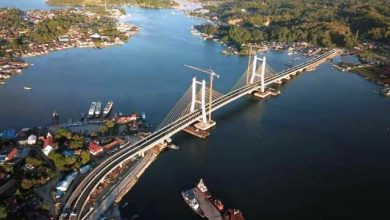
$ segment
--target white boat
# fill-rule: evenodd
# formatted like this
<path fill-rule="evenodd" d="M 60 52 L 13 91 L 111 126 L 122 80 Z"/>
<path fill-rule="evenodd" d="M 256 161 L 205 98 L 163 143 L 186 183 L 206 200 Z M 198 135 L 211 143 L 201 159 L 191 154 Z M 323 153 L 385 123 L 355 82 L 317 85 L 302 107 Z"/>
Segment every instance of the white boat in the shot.
<path fill-rule="evenodd" d="M 0 85 L 6 85 L 6 82 L 2 81 L 0 81 Z"/>
<path fill-rule="evenodd" d="M 181 149 L 180 148 L 180 147 L 174 144 L 172 144 L 168 145 L 169 148 L 175 150 Z"/>
<path fill-rule="evenodd" d="M 93 117 L 95 112 L 97 102 L 96 104 L 96 102 L 92 102 L 90 108 L 88 112 L 88 117 Z"/>
<path fill-rule="evenodd" d="M 108 102 L 105 106 L 103 110 L 103 117 L 106 117 L 111 111 L 113 105 L 113 101 L 108 101 Z"/>
<path fill-rule="evenodd" d="M 97 102 L 96 104 L 95 113 L 95 117 L 99 117 L 101 113 L 101 109 L 102 105 L 101 102 Z"/>
<path fill-rule="evenodd" d="M 26 90 L 31 90 L 33 88 L 25 86 L 23 88 Z"/>

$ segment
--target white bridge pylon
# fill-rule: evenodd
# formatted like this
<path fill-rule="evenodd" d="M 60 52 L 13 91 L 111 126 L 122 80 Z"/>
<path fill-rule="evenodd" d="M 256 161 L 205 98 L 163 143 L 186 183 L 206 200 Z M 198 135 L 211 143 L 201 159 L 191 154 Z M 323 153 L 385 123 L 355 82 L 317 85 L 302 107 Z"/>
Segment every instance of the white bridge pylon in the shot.
<path fill-rule="evenodd" d="M 199 81 L 196 80 L 196 77 L 193 77 L 192 82 L 192 90 L 191 101 L 190 112 L 194 112 L 196 107 L 196 104 L 200 104 L 200 106 L 202 114 L 201 118 L 203 123 L 207 123 L 206 110 L 206 84 L 205 80 Z M 200 93 L 201 91 L 201 96 L 199 101 L 197 98 L 197 86 L 199 85 L 201 86 Z"/>
<path fill-rule="evenodd" d="M 264 92 L 265 90 L 265 83 L 264 85 L 265 77 L 266 62 L 266 58 L 264 55 L 263 58 L 259 58 L 256 54 L 253 59 L 252 72 L 249 83 L 251 84 L 255 82 L 255 77 L 258 76 L 260 77 L 261 85 L 261 92 Z M 262 61 L 260 74 L 257 73 L 257 61 Z"/>

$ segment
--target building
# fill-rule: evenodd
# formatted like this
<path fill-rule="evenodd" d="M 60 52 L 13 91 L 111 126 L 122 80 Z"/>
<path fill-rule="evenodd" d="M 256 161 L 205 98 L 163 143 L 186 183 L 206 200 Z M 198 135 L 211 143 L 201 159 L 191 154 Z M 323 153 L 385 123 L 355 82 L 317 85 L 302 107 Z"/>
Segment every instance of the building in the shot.
<path fill-rule="evenodd" d="M 133 121 L 136 121 L 138 119 L 138 115 L 135 113 L 134 113 L 130 115 L 125 116 L 127 115 L 120 116 L 118 117 L 117 122 L 119 124 L 124 124 L 129 123 Z"/>
<path fill-rule="evenodd" d="M 64 180 L 58 183 L 56 189 L 59 191 L 66 192 L 68 189 L 70 185 L 77 175 L 77 172 L 74 172 L 72 173 L 67 176 L 66 176 Z"/>
<path fill-rule="evenodd" d="M 44 137 L 43 140 L 44 142 L 42 151 L 47 157 L 49 153 L 54 150 L 54 144 L 52 135 L 48 132 L 45 139 Z"/>
<path fill-rule="evenodd" d="M 104 150 L 108 150 L 115 147 L 119 146 L 125 142 L 123 140 L 119 138 L 114 138 L 116 139 L 107 144 L 103 146 Z"/>
<path fill-rule="evenodd" d="M 63 36 L 59 36 L 58 39 L 59 42 L 69 42 L 69 37 L 66 35 L 61 35 Z"/>
<path fill-rule="evenodd" d="M 42 152 L 47 156 L 48 156 L 50 152 L 54 150 L 52 146 L 48 145 L 42 149 Z"/>
<path fill-rule="evenodd" d="M 91 154 L 95 156 L 96 155 L 97 155 L 103 151 L 103 147 L 102 147 L 95 142 L 97 141 L 91 141 L 89 144 L 89 150 Z"/>
<path fill-rule="evenodd" d="M 27 140 L 27 144 L 29 145 L 33 145 L 36 144 L 37 140 L 37 136 L 33 135 L 30 135 Z"/>
<path fill-rule="evenodd" d="M 18 150 L 14 147 L 8 154 L 5 159 L 6 161 L 10 161 L 14 159 L 18 152 Z"/>
<path fill-rule="evenodd" d="M 6 130 L 1 133 L 0 134 L 0 138 L 6 140 L 11 140 L 15 138 L 16 137 L 16 133 L 15 129 L 9 129 L 7 130 Z"/>
<path fill-rule="evenodd" d="M 101 38 L 102 38 L 100 34 L 96 33 L 95 33 L 91 35 L 90 34 L 90 38 L 96 40 L 101 40 Z"/>
<path fill-rule="evenodd" d="M 75 152 L 72 150 L 65 150 L 62 152 L 63 156 L 68 157 L 74 156 Z"/>

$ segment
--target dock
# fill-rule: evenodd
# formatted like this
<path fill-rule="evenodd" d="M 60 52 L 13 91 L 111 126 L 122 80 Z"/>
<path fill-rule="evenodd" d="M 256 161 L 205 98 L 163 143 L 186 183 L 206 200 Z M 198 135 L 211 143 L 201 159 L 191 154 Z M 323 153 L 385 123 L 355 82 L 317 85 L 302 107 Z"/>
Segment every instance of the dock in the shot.
<path fill-rule="evenodd" d="M 215 206 L 209 201 L 197 187 L 196 186 L 193 190 L 195 195 L 195 197 L 199 204 L 200 208 L 204 213 L 204 216 L 209 220 L 223 220 L 221 213 L 217 210 Z"/>

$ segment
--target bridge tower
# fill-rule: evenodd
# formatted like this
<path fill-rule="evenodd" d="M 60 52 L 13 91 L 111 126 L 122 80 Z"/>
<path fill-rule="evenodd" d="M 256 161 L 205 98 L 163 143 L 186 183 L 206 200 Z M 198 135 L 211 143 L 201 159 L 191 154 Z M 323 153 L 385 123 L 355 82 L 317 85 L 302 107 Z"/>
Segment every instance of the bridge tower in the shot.
<path fill-rule="evenodd" d="M 200 106 L 202 113 L 202 118 L 201 122 L 206 123 L 207 123 L 206 110 L 206 84 L 205 80 L 199 81 L 196 80 L 196 77 L 193 77 L 192 82 L 192 90 L 190 112 L 194 112 L 196 107 L 196 104 L 200 104 Z M 200 100 L 197 99 L 197 85 L 200 85 L 201 87 L 201 91 L 200 89 L 201 95 Z"/>
<path fill-rule="evenodd" d="M 264 85 L 265 77 L 266 59 L 266 58 L 264 55 L 263 58 L 259 58 L 256 54 L 253 59 L 252 72 L 251 76 L 250 77 L 249 83 L 251 84 L 255 82 L 255 80 L 256 76 L 260 77 L 261 85 L 260 90 L 263 94 L 265 91 L 265 83 Z M 261 71 L 259 75 L 257 72 L 257 61 L 262 61 Z"/>
<path fill-rule="evenodd" d="M 198 123 L 194 124 L 195 127 L 201 130 L 205 131 L 216 125 L 216 122 L 211 120 L 211 102 L 212 90 L 209 89 L 210 92 L 209 97 L 210 101 L 209 106 L 209 116 L 207 120 L 206 101 L 206 82 L 205 80 L 199 81 L 196 80 L 195 76 L 192 80 L 192 90 L 191 101 L 190 112 L 194 112 L 196 108 L 196 104 L 200 104 L 201 114 L 202 112 L 201 119 Z M 198 99 L 197 88 L 200 84 L 201 87 L 200 92 L 200 99 Z"/>

